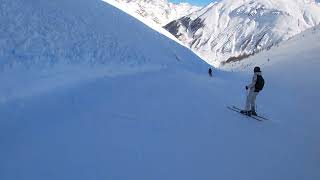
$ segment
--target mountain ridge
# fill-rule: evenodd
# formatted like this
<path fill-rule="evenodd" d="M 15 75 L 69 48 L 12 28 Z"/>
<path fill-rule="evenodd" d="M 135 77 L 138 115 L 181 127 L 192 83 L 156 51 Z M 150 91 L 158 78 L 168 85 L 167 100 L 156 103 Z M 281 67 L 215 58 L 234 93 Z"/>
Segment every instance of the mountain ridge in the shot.
<path fill-rule="evenodd" d="M 212 3 L 200 10 L 167 24 L 165 28 L 195 52 L 207 62 L 217 67 L 223 68 L 223 64 L 228 62 L 229 58 L 235 58 L 252 55 L 263 50 L 266 50 L 290 38 L 299 33 L 320 23 L 320 6 L 314 1 L 293 0 L 290 4 L 283 0 L 278 1 L 272 0 L 259 0 L 255 1 L 251 0 L 238 1 L 226 0 L 216 3 Z"/>

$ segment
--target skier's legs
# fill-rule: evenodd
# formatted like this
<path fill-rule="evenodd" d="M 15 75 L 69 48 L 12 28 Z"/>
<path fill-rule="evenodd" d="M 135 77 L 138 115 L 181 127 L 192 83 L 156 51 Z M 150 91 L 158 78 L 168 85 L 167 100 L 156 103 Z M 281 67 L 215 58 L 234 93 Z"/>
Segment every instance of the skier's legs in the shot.
<path fill-rule="evenodd" d="M 246 104 L 245 109 L 246 111 L 250 111 L 252 99 L 253 97 L 252 98 L 253 94 L 253 91 L 250 90 L 247 96 L 246 100 Z"/>
<path fill-rule="evenodd" d="M 251 109 L 249 110 L 255 111 L 255 107 L 256 103 L 255 103 L 257 95 L 258 95 L 258 92 L 252 92 L 250 106 L 251 104 Z"/>

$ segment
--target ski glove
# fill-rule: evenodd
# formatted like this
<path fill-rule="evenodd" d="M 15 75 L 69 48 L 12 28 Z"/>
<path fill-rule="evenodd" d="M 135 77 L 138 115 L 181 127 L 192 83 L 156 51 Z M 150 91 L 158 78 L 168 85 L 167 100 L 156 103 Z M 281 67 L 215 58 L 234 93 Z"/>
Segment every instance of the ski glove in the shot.
<path fill-rule="evenodd" d="M 248 86 L 244 87 L 247 89 L 245 90 L 248 90 Z"/>

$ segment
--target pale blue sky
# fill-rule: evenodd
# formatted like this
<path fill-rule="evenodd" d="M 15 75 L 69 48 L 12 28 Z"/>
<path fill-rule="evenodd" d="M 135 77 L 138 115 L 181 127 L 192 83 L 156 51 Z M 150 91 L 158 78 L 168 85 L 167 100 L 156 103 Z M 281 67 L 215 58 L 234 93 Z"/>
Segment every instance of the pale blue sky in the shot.
<path fill-rule="evenodd" d="M 209 4 L 209 3 L 215 1 L 213 0 L 168 0 L 175 3 L 183 2 L 187 2 L 194 5 L 203 6 Z"/>
<path fill-rule="evenodd" d="M 168 0 L 175 3 L 183 2 L 187 2 L 194 5 L 203 6 L 209 4 L 211 2 L 218 1 L 220 0 Z M 318 2 L 320 2 L 320 0 L 315 0 Z"/>

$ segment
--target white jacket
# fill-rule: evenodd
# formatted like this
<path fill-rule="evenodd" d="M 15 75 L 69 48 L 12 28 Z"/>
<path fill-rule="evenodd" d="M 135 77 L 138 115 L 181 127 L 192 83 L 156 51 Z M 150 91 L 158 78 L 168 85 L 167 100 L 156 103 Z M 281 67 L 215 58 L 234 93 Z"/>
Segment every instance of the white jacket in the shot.
<path fill-rule="evenodd" d="M 255 87 L 257 79 L 257 75 L 262 75 L 262 73 L 260 72 L 255 72 L 253 76 L 251 84 L 250 84 L 246 87 L 248 87 L 249 90 L 250 88 L 250 91 L 254 91 L 255 89 Z"/>

